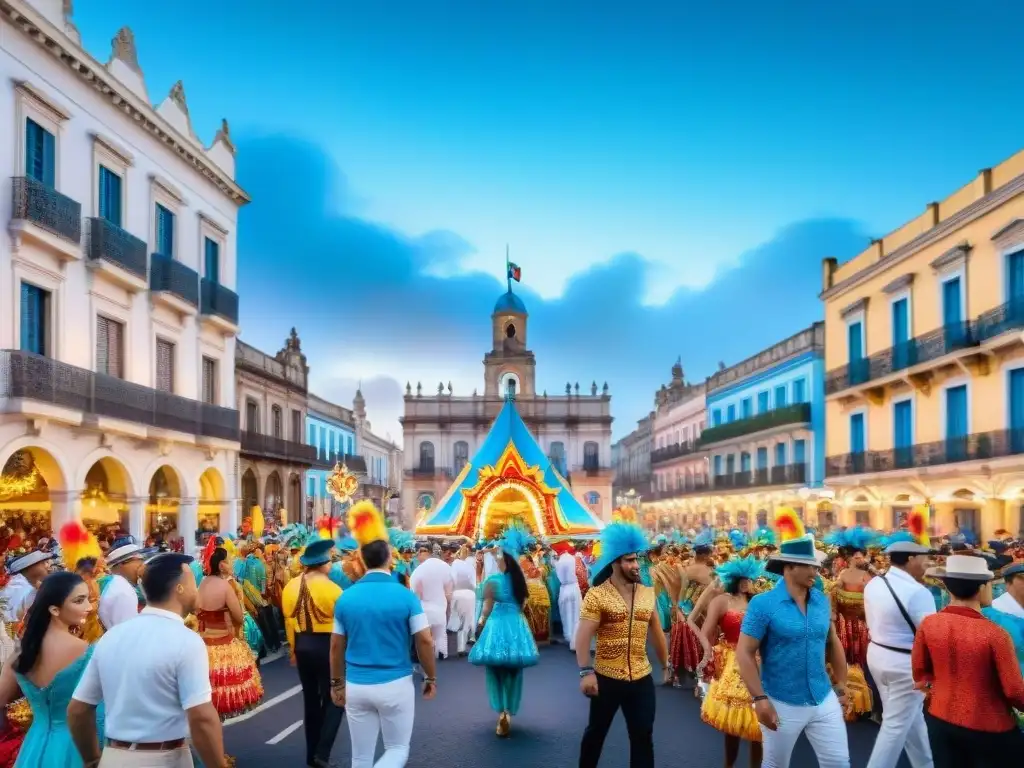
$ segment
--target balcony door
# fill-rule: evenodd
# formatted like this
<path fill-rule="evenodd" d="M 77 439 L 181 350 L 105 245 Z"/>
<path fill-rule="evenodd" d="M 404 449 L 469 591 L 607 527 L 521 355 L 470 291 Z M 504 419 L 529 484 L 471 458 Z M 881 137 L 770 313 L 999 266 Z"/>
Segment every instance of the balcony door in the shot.
<path fill-rule="evenodd" d="M 962 281 L 959 275 L 943 282 L 942 287 L 943 317 L 945 342 L 947 351 L 961 347 L 966 339 L 966 331 L 964 323 L 964 312 L 962 292 Z"/>
<path fill-rule="evenodd" d="M 1024 316 L 1024 250 L 1020 250 L 1007 256 L 1005 269 L 1006 281 L 1006 298 L 1008 303 L 1006 320 L 1012 323 L 1019 322 Z"/>
<path fill-rule="evenodd" d="M 904 400 L 894 404 L 893 409 L 895 461 L 896 468 L 904 468 L 912 466 L 913 450 L 913 433 L 912 404 L 910 400 Z"/>
<path fill-rule="evenodd" d="M 893 370 L 900 370 L 914 364 L 912 357 L 912 346 L 910 342 L 910 329 L 909 306 L 908 298 L 904 297 L 892 302 L 892 360 Z"/>
<path fill-rule="evenodd" d="M 1008 383 L 1009 415 L 1010 449 L 1014 454 L 1024 453 L 1024 367 L 1010 370 Z"/>
<path fill-rule="evenodd" d="M 945 403 L 946 407 L 945 420 L 946 444 L 946 461 L 961 461 L 967 459 L 968 419 L 968 394 L 966 384 L 952 387 L 945 390 Z"/>
<path fill-rule="evenodd" d="M 867 372 L 864 357 L 863 325 L 861 321 L 856 321 L 848 324 L 848 356 L 849 384 L 856 384 L 862 383 L 867 380 Z"/>

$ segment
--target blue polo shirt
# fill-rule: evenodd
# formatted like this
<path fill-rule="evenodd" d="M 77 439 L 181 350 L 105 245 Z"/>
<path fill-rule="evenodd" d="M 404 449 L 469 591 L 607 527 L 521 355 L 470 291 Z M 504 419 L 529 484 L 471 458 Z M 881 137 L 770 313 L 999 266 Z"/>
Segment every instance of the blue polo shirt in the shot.
<path fill-rule="evenodd" d="M 789 594 L 784 581 L 780 580 L 775 588 L 751 598 L 740 632 L 760 642 L 761 678 L 764 691 L 772 699 L 794 706 L 813 706 L 823 703 L 832 691 L 832 684 L 826 668 L 826 651 L 831 623 L 831 605 L 824 593 L 817 589 L 809 590 L 806 615 Z"/>
<path fill-rule="evenodd" d="M 353 684 L 374 685 L 391 682 L 413 674 L 410 653 L 411 637 L 429 626 L 419 599 L 413 592 L 395 580 L 391 574 L 380 571 L 370 571 L 343 593 L 336 603 L 333 633 L 346 636 L 346 681 Z"/>

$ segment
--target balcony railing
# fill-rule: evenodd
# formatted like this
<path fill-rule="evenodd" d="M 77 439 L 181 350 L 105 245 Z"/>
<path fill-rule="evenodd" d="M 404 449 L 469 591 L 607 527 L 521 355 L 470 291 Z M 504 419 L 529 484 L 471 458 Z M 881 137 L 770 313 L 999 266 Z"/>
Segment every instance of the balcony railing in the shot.
<path fill-rule="evenodd" d="M 652 491 L 649 497 L 652 500 L 659 500 L 675 498 L 687 495 L 705 493 L 710 490 L 709 480 L 707 475 L 702 474 L 689 477 L 681 478 L 681 482 L 673 488 Z M 644 500 L 648 499 L 648 495 L 644 495 Z"/>
<path fill-rule="evenodd" d="M 443 467 L 438 467 L 431 463 L 429 464 L 425 463 L 413 468 L 405 470 L 404 475 L 408 478 L 450 478 L 454 477 L 454 473 L 451 468 Z"/>
<path fill-rule="evenodd" d="M 713 477 L 713 490 L 730 490 L 785 485 L 802 484 L 806 482 L 807 471 L 804 463 L 780 465 L 768 469 L 744 470 L 720 475 Z"/>
<path fill-rule="evenodd" d="M 1024 429 L 1012 429 L 978 433 L 926 443 L 919 443 L 910 446 L 829 456 L 826 460 L 825 471 L 827 477 L 844 476 L 937 466 L 979 460 L 989 460 L 1024 454 Z"/>
<path fill-rule="evenodd" d="M 662 463 L 698 452 L 701 447 L 699 441 L 685 441 L 681 443 L 674 443 L 655 450 L 651 452 L 650 460 L 652 464 Z"/>
<path fill-rule="evenodd" d="M 266 458 L 306 465 L 311 465 L 316 461 L 317 451 L 314 446 L 252 431 L 242 431 L 241 436 L 241 453 Z"/>
<path fill-rule="evenodd" d="M 951 353 L 971 348 L 1007 332 L 1024 330 L 1024 298 L 1015 298 L 971 320 L 949 324 L 863 359 L 852 361 L 848 364 L 828 372 L 825 383 L 825 395 L 837 393 L 854 386 L 859 386 L 915 366 L 933 361 Z"/>
<path fill-rule="evenodd" d="M 366 467 L 365 458 L 359 455 L 339 453 L 319 455 L 314 445 L 314 455 L 312 463 L 319 468 L 324 469 L 332 469 L 337 464 L 344 464 L 349 471 L 354 474 L 366 474 L 367 469 Z"/>
<path fill-rule="evenodd" d="M 13 204 L 12 219 L 29 221 L 44 230 L 64 240 L 77 244 L 81 242 L 82 228 L 81 204 L 43 183 L 28 177 L 16 177 L 13 181 Z"/>
<path fill-rule="evenodd" d="M 811 417 L 811 408 L 809 403 L 799 403 L 771 410 L 746 418 L 706 428 L 701 435 L 700 444 L 704 446 L 782 426 L 809 422 Z"/>
<path fill-rule="evenodd" d="M 154 292 L 165 292 L 173 295 L 193 306 L 198 307 L 199 301 L 199 277 L 197 272 L 177 260 L 154 252 L 151 257 L 150 268 L 150 290 Z"/>
<path fill-rule="evenodd" d="M 232 291 L 211 280 L 204 278 L 201 282 L 200 311 L 204 315 L 218 316 L 227 320 L 233 324 L 237 325 L 239 316 L 238 295 Z"/>
<path fill-rule="evenodd" d="M 600 475 L 603 473 L 609 473 L 612 471 L 610 467 L 601 466 L 598 462 L 585 462 L 581 465 L 577 465 L 573 467 L 572 472 L 582 474 L 592 478 Z"/>
<path fill-rule="evenodd" d="M 145 242 L 103 218 L 93 217 L 90 222 L 87 254 L 90 260 L 110 262 L 129 273 L 145 279 L 147 275 L 147 248 Z"/>
<path fill-rule="evenodd" d="M 107 417 L 201 436 L 237 441 L 239 437 L 239 416 L 237 411 L 186 398 L 66 364 L 49 358 L 22 351 L 0 349 L 0 397 L 23 399 L 51 404 L 94 416 Z"/>

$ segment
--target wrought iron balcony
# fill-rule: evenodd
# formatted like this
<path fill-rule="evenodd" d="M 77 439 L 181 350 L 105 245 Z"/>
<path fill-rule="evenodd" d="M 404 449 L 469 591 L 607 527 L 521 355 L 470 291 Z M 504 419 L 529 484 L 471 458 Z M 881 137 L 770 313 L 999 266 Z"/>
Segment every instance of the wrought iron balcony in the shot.
<path fill-rule="evenodd" d="M 241 454 L 310 466 L 316 461 L 317 452 L 314 446 L 252 431 L 241 431 Z"/>
<path fill-rule="evenodd" d="M 700 446 L 705 446 L 731 439 L 753 434 L 777 427 L 795 424 L 808 423 L 811 417 L 811 407 L 809 403 L 799 403 L 771 410 L 746 418 L 706 428 L 700 436 Z"/>
<path fill-rule="evenodd" d="M 585 461 L 584 464 L 573 466 L 571 473 L 578 473 L 590 477 L 596 477 L 606 473 L 612 473 L 611 467 L 602 466 L 597 462 Z"/>
<path fill-rule="evenodd" d="M 94 217 L 90 219 L 87 256 L 93 261 L 105 261 L 115 265 L 132 275 L 145 279 L 147 275 L 147 247 L 145 242 L 103 218 Z"/>
<path fill-rule="evenodd" d="M 203 278 L 201 282 L 200 308 L 201 314 L 222 318 L 237 326 L 239 316 L 238 295 L 232 291 L 211 280 Z"/>
<path fill-rule="evenodd" d="M 155 292 L 163 292 L 168 293 L 195 307 L 199 305 L 199 277 L 197 272 L 178 261 L 160 254 L 155 253 L 151 255 L 150 270 L 150 291 Z"/>
<path fill-rule="evenodd" d="M 322 469 L 333 469 L 336 464 L 344 464 L 349 471 L 354 474 L 366 474 L 367 470 L 364 456 L 339 453 L 319 455 L 315 446 L 310 446 L 314 449 L 313 465 Z"/>
<path fill-rule="evenodd" d="M 974 323 L 974 332 L 980 342 L 985 342 L 1006 333 L 1024 330 L 1024 297 L 1012 299 L 1000 306 L 978 316 Z"/>
<path fill-rule="evenodd" d="M 237 411 L 190 399 L 70 365 L 45 357 L 18 350 L 0 350 L 0 398 L 22 399 L 50 404 L 94 416 L 119 419 L 149 426 L 201 436 L 235 441 L 239 440 L 239 416 Z"/>
<path fill-rule="evenodd" d="M 675 443 L 653 450 L 651 454 L 650 460 L 652 464 L 663 463 L 678 458 L 699 452 L 701 448 L 700 441 L 685 441 L 681 443 Z"/>
<path fill-rule="evenodd" d="M 731 490 L 786 485 L 805 484 L 807 474 L 805 463 L 779 465 L 768 469 L 746 470 L 714 476 L 713 481 L 713 490 Z"/>
<path fill-rule="evenodd" d="M 29 177 L 15 177 L 13 181 L 13 204 L 12 219 L 28 221 L 59 238 L 75 244 L 81 243 L 82 229 L 81 204 L 49 186 Z"/>
<path fill-rule="evenodd" d="M 826 458 L 825 472 L 827 477 L 836 477 L 938 466 L 973 461 L 995 459 L 1024 454 L 1024 429 L 1012 429 L 979 433 L 943 440 L 883 450 L 868 451 L 830 456 Z"/>

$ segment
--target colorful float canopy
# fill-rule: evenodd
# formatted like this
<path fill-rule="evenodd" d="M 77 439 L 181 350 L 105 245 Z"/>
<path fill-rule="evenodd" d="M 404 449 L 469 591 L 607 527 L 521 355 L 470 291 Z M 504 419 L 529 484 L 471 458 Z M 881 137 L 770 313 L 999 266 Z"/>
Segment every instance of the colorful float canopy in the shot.
<path fill-rule="evenodd" d="M 568 484 L 556 470 L 522 420 L 513 402 L 509 398 L 494 421 L 481 447 L 463 469 L 439 504 L 416 525 L 416 535 L 464 536 L 473 539 L 492 538 L 508 525 L 516 521 L 542 537 L 577 536 L 599 532 L 604 525 L 572 492 Z"/>

